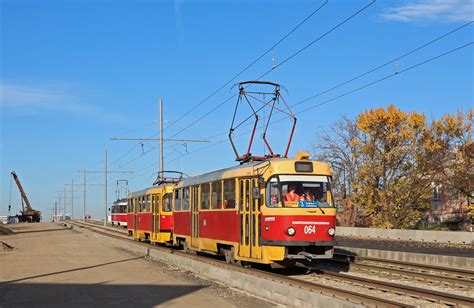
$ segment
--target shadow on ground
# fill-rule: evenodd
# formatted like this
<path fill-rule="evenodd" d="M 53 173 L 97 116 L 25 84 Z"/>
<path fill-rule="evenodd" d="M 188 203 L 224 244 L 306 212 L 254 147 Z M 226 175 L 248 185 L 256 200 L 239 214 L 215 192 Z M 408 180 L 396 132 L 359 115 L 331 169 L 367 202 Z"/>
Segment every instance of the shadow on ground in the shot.
<path fill-rule="evenodd" d="M 0 285 L 0 307 L 131 307 L 152 307 L 184 296 L 206 287 L 199 285 L 130 285 L 94 284 L 68 284 L 9 283 Z M 192 306 L 192 301 L 188 303 Z"/>

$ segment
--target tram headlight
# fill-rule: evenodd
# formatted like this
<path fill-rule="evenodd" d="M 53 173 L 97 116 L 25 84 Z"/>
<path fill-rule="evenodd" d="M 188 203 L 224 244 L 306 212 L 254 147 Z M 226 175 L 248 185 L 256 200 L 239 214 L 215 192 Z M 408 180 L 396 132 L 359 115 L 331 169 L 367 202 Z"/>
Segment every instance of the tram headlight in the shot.
<path fill-rule="evenodd" d="M 296 232 L 294 228 L 293 227 L 289 227 L 287 230 L 287 234 L 290 236 L 294 236 Z"/>
<path fill-rule="evenodd" d="M 327 231 L 330 236 L 334 236 L 335 234 L 335 229 L 331 227 L 332 228 L 327 229 L 329 230 Z"/>

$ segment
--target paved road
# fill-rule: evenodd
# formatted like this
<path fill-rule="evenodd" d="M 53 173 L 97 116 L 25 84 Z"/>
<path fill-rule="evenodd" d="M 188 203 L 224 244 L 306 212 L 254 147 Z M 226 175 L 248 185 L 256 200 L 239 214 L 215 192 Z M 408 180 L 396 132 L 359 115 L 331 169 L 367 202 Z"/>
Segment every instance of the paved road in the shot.
<path fill-rule="evenodd" d="M 151 307 L 155 306 L 182 307 L 269 307 L 271 304 L 199 278 L 191 274 L 164 264 L 148 261 L 131 253 L 106 246 L 82 234 L 69 230 L 50 232 L 57 226 L 52 224 L 31 224 L 31 227 L 24 225 L 20 229 L 27 232 L 30 227 L 32 232 L 0 236 L 0 307 L 120 307 Z"/>

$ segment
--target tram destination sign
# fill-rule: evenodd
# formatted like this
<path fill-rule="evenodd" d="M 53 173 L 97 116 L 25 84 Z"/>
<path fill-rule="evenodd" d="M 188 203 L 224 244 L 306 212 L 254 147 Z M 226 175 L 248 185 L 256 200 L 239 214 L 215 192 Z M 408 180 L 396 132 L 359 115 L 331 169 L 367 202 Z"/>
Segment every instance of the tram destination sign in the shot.
<path fill-rule="evenodd" d="M 298 172 L 305 172 L 309 173 L 313 172 L 313 163 L 311 162 L 295 162 L 295 171 Z"/>

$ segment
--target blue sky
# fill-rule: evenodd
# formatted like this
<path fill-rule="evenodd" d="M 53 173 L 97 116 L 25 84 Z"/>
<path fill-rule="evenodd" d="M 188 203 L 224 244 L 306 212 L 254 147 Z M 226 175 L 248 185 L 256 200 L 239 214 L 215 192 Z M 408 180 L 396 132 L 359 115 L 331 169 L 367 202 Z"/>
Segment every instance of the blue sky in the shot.
<path fill-rule="evenodd" d="M 10 171 L 16 170 L 33 205 L 48 217 L 59 192 L 72 181 L 82 184 L 82 177 L 78 170 L 102 170 L 105 148 L 109 154 L 109 171 L 134 171 L 134 174 L 109 174 L 109 201 L 114 200 L 116 179 L 129 179 L 131 191 L 151 185 L 157 169 L 158 155 L 156 142 L 111 141 L 111 137 L 151 137 L 157 134 L 157 100 L 164 97 L 165 128 L 222 85 L 276 42 L 324 1 L 58 1 L 1 0 L 0 82 L 1 158 L 0 182 L 1 186 L 0 215 L 6 215 L 10 191 Z M 379 1 L 345 24 L 270 73 L 265 79 L 283 84 L 289 91 L 283 93 L 290 105 L 318 93 L 415 48 L 472 20 L 474 1 L 420 0 L 416 1 Z M 298 149 L 309 149 L 317 133 L 344 115 L 354 116 L 368 108 L 394 104 L 404 110 L 424 112 L 430 119 L 473 106 L 473 45 L 365 89 L 299 115 L 291 155 Z M 369 0 L 331 1 L 282 43 L 233 82 L 253 79 L 272 67 L 272 53 L 277 64 L 365 5 Z M 210 144 L 166 144 L 166 169 L 183 170 L 190 175 L 235 165 L 231 145 L 222 137 L 210 139 Z M 236 91 L 227 86 L 198 108 L 166 130 L 165 135 L 188 139 L 205 138 L 227 132 L 235 103 L 234 99 L 213 112 L 208 112 Z M 472 24 L 433 44 L 397 62 L 400 70 L 472 41 L 474 28 Z M 367 76 L 298 106 L 294 112 L 319 103 L 395 72 L 396 64 L 392 64 Z M 88 213 L 98 217 L 104 212 L 103 186 L 89 186 L 87 192 Z M 287 121 L 274 126 L 269 134 L 280 148 L 290 126 Z M 74 198 L 75 215 L 82 214 L 82 193 L 77 186 Z M 12 188 L 12 207 L 16 211 L 21 203 L 17 188 Z M 102 184 L 104 180 L 101 174 L 89 174 L 89 184 Z M 206 118 L 177 135 L 182 128 L 207 113 Z M 67 199 L 70 207 L 70 195 L 68 186 Z"/>

